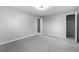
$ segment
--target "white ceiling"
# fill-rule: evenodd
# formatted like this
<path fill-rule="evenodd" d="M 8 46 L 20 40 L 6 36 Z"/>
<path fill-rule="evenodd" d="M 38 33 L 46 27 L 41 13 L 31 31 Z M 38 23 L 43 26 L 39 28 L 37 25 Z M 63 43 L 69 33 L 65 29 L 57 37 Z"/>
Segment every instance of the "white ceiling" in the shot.
<path fill-rule="evenodd" d="M 53 14 L 57 13 L 70 11 L 75 10 L 79 7 L 77 6 L 50 6 L 45 10 L 39 10 L 31 6 L 13 6 L 13 8 L 15 8 L 28 12 L 39 16 L 43 16 Z"/>

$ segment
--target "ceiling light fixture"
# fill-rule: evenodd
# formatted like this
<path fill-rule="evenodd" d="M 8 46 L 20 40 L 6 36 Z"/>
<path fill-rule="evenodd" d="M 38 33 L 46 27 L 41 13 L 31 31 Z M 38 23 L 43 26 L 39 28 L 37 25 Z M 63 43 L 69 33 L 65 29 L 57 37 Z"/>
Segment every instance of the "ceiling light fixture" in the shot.
<path fill-rule="evenodd" d="M 35 6 L 36 9 L 41 10 L 45 10 L 49 7 L 47 6 Z"/>

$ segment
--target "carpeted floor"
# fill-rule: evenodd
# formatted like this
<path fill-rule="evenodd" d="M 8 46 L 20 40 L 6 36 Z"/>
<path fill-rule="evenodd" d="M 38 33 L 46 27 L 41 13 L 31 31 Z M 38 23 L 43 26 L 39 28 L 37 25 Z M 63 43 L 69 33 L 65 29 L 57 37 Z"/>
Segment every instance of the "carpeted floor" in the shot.
<path fill-rule="evenodd" d="M 27 38 L 19 40 L 6 44 L 0 46 L 0 52 L 79 52 L 79 44 L 75 42 L 74 41 L 74 40 L 65 39 L 54 37 L 50 37 L 43 35 L 37 35 Z"/>

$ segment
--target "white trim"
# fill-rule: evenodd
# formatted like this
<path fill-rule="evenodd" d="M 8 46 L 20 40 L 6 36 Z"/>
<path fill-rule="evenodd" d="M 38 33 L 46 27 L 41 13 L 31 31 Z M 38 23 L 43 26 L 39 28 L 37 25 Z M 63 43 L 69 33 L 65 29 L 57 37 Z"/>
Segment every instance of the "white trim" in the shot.
<path fill-rule="evenodd" d="M 66 39 L 66 37 L 62 37 L 56 36 L 53 34 L 43 33 L 43 35 L 46 35 L 59 38 Z"/>
<path fill-rule="evenodd" d="M 26 38 L 37 35 L 40 33 L 35 33 L 37 34 L 33 34 L 29 36 L 19 38 L 11 40 L 4 42 L 0 43 L 0 45 L 2 45 L 12 42 L 19 40 Z"/>
<path fill-rule="evenodd" d="M 75 40 L 77 43 L 77 10 L 75 13 Z"/>
<path fill-rule="evenodd" d="M 38 34 L 37 27 L 38 26 L 37 23 L 39 17 L 37 17 L 36 22 L 36 31 Z"/>
<path fill-rule="evenodd" d="M 43 34 L 42 30 L 43 31 L 42 25 L 43 21 L 42 23 L 42 18 L 40 18 L 40 34 Z"/>

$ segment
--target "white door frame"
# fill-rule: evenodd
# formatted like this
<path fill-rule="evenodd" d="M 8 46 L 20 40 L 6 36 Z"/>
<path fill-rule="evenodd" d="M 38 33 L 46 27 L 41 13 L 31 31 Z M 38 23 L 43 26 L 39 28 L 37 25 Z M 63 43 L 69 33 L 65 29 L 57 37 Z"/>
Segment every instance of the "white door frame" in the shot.
<path fill-rule="evenodd" d="M 77 43 L 77 11 L 75 11 L 75 40 Z"/>
<path fill-rule="evenodd" d="M 40 33 L 38 34 L 43 34 L 43 25 L 42 27 L 43 23 L 42 25 L 43 21 L 42 23 L 43 18 L 42 17 L 38 17 L 37 20 L 37 22 L 39 18 L 40 20 Z M 37 26 L 38 26 L 38 25 L 37 24 Z M 38 33 L 38 32 L 37 31 L 37 33 Z"/>
<path fill-rule="evenodd" d="M 75 42 L 77 42 L 77 10 L 76 11 L 74 11 L 74 13 L 72 13 L 72 14 L 75 14 Z M 71 13 L 70 14 L 71 14 Z"/>
<path fill-rule="evenodd" d="M 43 34 L 43 21 L 42 23 L 43 18 L 41 16 L 40 19 L 40 34 Z"/>

